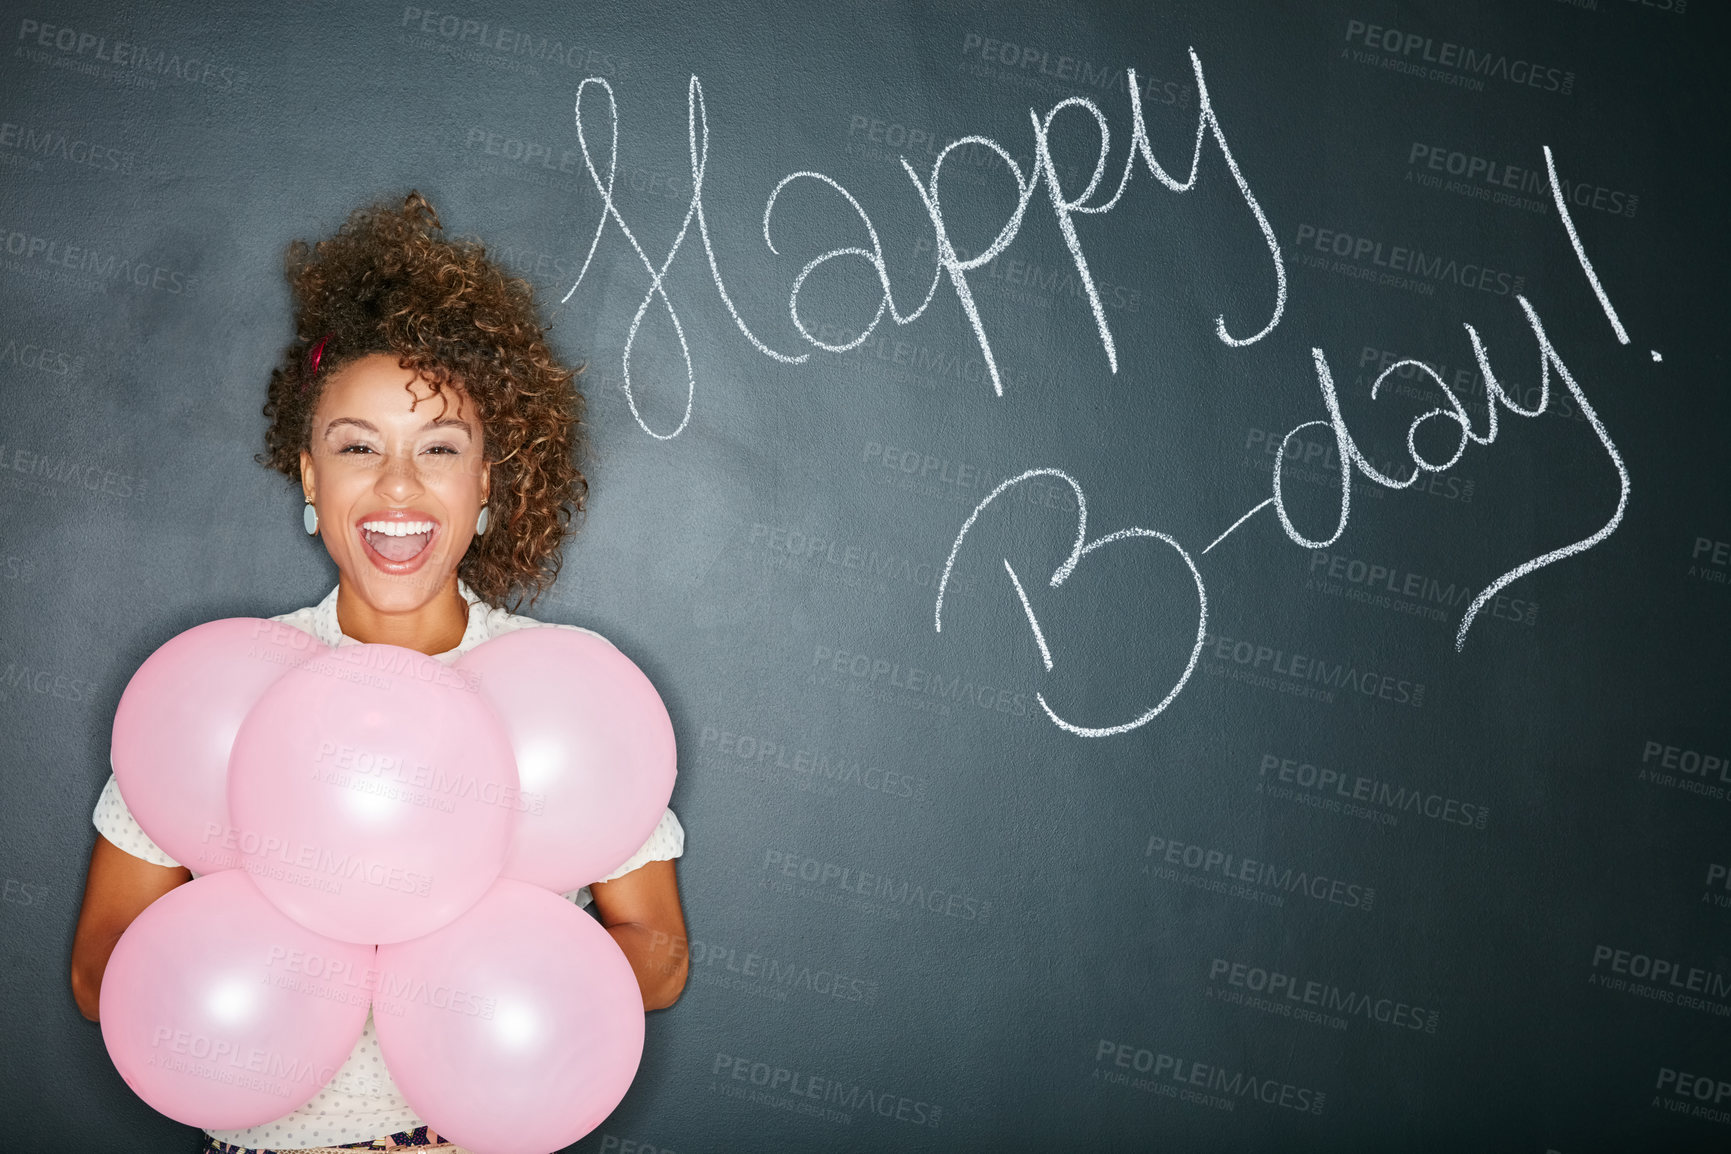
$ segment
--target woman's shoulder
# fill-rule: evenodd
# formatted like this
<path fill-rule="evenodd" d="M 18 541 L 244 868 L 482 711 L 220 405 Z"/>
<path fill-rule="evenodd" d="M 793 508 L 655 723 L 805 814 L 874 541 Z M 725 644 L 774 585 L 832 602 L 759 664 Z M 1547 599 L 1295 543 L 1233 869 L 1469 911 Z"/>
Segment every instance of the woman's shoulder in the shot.
<path fill-rule="evenodd" d="M 575 625 L 546 621 L 525 615 L 512 613 L 500 607 L 489 607 L 486 616 L 486 636 L 492 638 L 524 628 L 553 628 L 577 631 L 611 644 L 611 640 L 594 630 Z"/>
<path fill-rule="evenodd" d="M 319 606 L 309 606 L 289 612 L 271 616 L 267 620 L 288 624 L 309 632 L 314 632 L 312 625 Z"/>
<path fill-rule="evenodd" d="M 269 617 L 270 621 L 283 623 L 299 629 L 330 645 L 336 645 L 339 631 L 337 626 L 335 608 L 339 587 L 335 587 L 318 603 Z"/>

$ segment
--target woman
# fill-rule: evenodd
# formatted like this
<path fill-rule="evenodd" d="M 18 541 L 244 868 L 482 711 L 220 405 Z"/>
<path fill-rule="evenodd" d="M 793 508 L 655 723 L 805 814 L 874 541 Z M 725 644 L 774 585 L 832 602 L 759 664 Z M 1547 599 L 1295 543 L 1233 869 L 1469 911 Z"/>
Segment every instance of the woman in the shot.
<path fill-rule="evenodd" d="M 333 645 L 384 643 L 415 649 L 447 664 L 493 635 L 542 623 L 492 606 L 516 590 L 536 596 L 555 580 L 573 515 L 583 510 L 588 486 L 576 462 L 583 431 L 575 374 L 553 359 L 526 283 L 510 280 L 472 243 L 446 241 L 429 202 L 412 192 L 400 208 L 382 204 L 355 212 L 337 235 L 312 247 L 297 241 L 287 255 L 298 337 L 270 378 L 265 453 L 256 458 L 302 484 L 305 530 L 318 535 L 339 570 L 338 586 L 317 605 L 276 617 Z M 412 1147 L 455 1152 L 409 1109 L 384 1069 L 371 1016 L 348 1061 L 310 1103 L 279 1120 L 245 1130 L 207 1133 L 205 1152 Z M 111 775 L 93 817 L 98 830 L 73 947 L 71 980 L 78 1007 L 94 1022 L 105 965 L 121 934 L 145 906 L 194 875 L 151 842 L 128 811 Z M 669 809 L 644 846 L 612 875 L 566 897 L 594 907 L 637 974 L 646 1010 L 671 1006 L 683 988 L 687 963 L 680 952 L 653 957 L 652 944 L 685 941 L 673 859 L 683 850 L 683 830 Z"/>

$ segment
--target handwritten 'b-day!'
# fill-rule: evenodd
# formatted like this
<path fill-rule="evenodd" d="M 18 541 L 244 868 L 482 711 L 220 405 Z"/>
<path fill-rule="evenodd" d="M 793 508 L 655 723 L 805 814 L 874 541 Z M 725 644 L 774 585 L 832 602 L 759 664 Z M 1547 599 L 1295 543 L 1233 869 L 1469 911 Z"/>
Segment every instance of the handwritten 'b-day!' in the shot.
<path fill-rule="evenodd" d="M 1174 194 L 1196 188 L 1206 145 L 1211 142 L 1268 248 L 1270 287 L 1266 320 L 1229 322 L 1224 313 L 1214 319 L 1217 339 L 1234 348 L 1255 344 L 1275 329 L 1286 310 L 1287 284 L 1284 262 L 1272 228 L 1233 154 L 1207 88 L 1201 60 L 1190 50 L 1199 108 L 1188 174 L 1180 181 L 1160 164 L 1149 141 L 1136 71 L 1126 69 L 1130 124 L 1129 152 L 1115 183 L 1106 176 L 1111 134 L 1107 117 L 1091 99 L 1066 97 L 1044 113 L 1029 109 L 1034 159 L 1027 172 L 1001 143 L 981 135 L 962 136 L 942 147 L 924 179 L 904 157 L 900 161 L 931 226 L 932 276 L 918 304 L 906 309 L 892 290 L 882 243 L 870 215 L 846 186 L 818 171 L 801 170 L 782 177 L 765 201 L 761 228 L 766 246 L 779 256 L 774 239 L 776 212 L 783 191 L 798 182 L 814 182 L 844 200 L 858 221 L 860 235 L 807 261 L 791 281 L 787 315 L 803 339 L 817 350 L 839 354 L 858 348 L 888 319 L 901 326 L 920 319 L 946 281 L 968 319 L 995 396 L 1003 396 L 1003 379 L 968 276 L 1003 253 L 1014 240 L 1039 190 L 1065 241 L 1112 373 L 1118 371 L 1118 351 L 1075 219 L 1114 211 L 1141 170 Z M 1500 382 L 1483 339 L 1469 322 L 1462 325 L 1487 393 L 1482 430 L 1444 378 L 1422 360 L 1400 360 L 1384 368 L 1369 388 L 1373 401 L 1391 373 L 1424 373 L 1447 401 L 1412 419 L 1405 440 L 1413 471 L 1391 476 L 1362 453 L 1344 419 L 1327 357 L 1320 347 L 1310 351 L 1326 417 L 1301 423 L 1286 433 L 1274 461 L 1271 496 L 1251 508 L 1200 552 L 1205 555 L 1271 505 L 1287 538 L 1312 551 L 1332 546 L 1348 529 L 1355 473 L 1386 489 L 1406 490 L 1424 475 L 1451 470 L 1472 444 L 1489 446 L 1499 433 L 1499 406 L 1517 417 L 1536 418 L 1548 409 L 1553 374 L 1591 426 L 1620 482 L 1617 505 L 1598 531 L 1518 564 L 1488 583 L 1464 611 L 1455 638 L 1459 650 L 1481 609 L 1504 587 L 1537 569 L 1591 548 L 1616 531 L 1631 493 L 1628 471 L 1607 430 L 1549 338 L 1536 308 L 1524 295 L 1515 294 L 1537 346 L 1539 377 L 1536 402 L 1523 406 Z M 691 421 L 698 380 L 693 358 L 665 280 L 694 224 L 718 295 L 740 333 L 757 351 L 781 363 L 804 364 L 812 352 L 783 353 L 762 340 L 739 312 L 718 266 L 703 196 L 709 141 L 707 112 L 700 80 L 692 75 L 687 92 L 691 195 L 680 225 L 663 258 L 652 260 L 614 198 L 620 128 L 614 92 L 606 80 L 590 76 L 577 89 L 574 117 L 582 158 L 603 207 L 579 273 L 563 299 L 568 301 L 587 274 L 610 220 L 635 252 L 649 277 L 649 287 L 635 309 L 622 349 L 622 386 L 635 421 L 653 438 L 677 438 Z M 941 633 L 946 586 L 964 540 L 982 512 L 1012 487 L 1045 475 L 1066 481 L 1076 493 L 1078 523 L 1074 547 L 1047 582 L 1057 590 L 1090 552 L 1122 542 L 1150 539 L 1177 552 L 1196 582 L 1197 630 L 1186 668 L 1162 698 L 1129 720 L 1087 727 L 1064 719 L 1041 694 L 1036 697 L 1052 723 L 1078 736 L 1105 736 L 1134 730 L 1162 712 L 1179 694 L 1195 670 L 1207 630 L 1207 586 L 1189 550 L 1167 534 L 1133 526 L 1087 541 L 1087 512 L 1082 487 L 1063 471 L 1050 467 L 1030 469 L 1001 483 L 970 513 L 952 545 L 934 605 L 933 628 Z M 958 252 L 940 189 L 945 164 L 957 149 L 983 149 L 998 157 L 1015 186 L 1016 201 L 989 246 L 968 257 Z M 631 373 L 634 345 L 649 309 L 658 305 L 672 326 L 687 373 L 684 415 L 669 432 L 652 429 L 637 405 Z M 1282 466 L 1290 442 L 1310 428 L 1326 428 L 1334 439 L 1341 470 L 1336 522 L 1326 536 L 1311 537 L 1295 523 L 1287 507 Z M 842 259 L 864 261 L 881 288 L 871 321 L 849 341 L 827 341 L 812 332 L 801 309 L 801 296 L 813 272 Z M 1081 189 L 1065 189 L 1051 147 L 1061 113 L 1072 123 L 1089 117 L 1099 144 L 1091 175 Z M 1619 342 L 1629 344 L 1628 337 L 1584 250 L 1563 197 L 1550 150 L 1543 149 L 1557 216 Z M 605 99 L 608 140 L 604 167 L 599 167 L 585 127 L 584 100 L 593 91 Z M 1025 613 L 1048 672 L 1056 664 L 1024 586 L 1005 557 L 1005 575 Z M 1447 455 L 1431 456 L 1418 448 L 1419 431 L 1434 423 L 1446 429 L 1453 443 Z"/>

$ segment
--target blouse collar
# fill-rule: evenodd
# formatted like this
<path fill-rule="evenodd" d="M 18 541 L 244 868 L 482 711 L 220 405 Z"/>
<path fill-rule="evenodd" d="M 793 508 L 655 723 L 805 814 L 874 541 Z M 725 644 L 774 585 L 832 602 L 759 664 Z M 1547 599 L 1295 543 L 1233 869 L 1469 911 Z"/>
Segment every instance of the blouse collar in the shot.
<path fill-rule="evenodd" d="M 456 585 L 468 606 L 468 617 L 463 637 L 455 649 L 431 656 L 448 665 L 492 635 L 489 626 L 491 607 L 484 601 L 459 577 Z M 310 622 L 311 630 L 322 642 L 333 647 L 361 644 L 361 642 L 343 633 L 338 622 L 337 603 L 340 587 L 340 582 L 313 610 Z"/>

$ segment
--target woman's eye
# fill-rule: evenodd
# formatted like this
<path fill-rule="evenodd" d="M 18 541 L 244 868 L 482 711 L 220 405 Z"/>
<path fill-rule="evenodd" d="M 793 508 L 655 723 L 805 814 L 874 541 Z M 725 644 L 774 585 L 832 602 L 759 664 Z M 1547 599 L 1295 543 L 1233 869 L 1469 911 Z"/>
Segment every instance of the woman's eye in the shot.
<path fill-rule="evenodd" d="M 363 443 L 353 443 L 338 450 L 338 455 L 347 454 L 370 454 L 374 452 L 372 447 Z M 437 445 L 427 448 L 426 452 L 444 455 L 460 455 L 461 450 L 455 446 L 445 445 Z"/>

